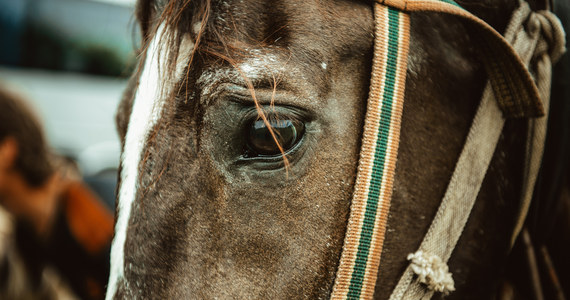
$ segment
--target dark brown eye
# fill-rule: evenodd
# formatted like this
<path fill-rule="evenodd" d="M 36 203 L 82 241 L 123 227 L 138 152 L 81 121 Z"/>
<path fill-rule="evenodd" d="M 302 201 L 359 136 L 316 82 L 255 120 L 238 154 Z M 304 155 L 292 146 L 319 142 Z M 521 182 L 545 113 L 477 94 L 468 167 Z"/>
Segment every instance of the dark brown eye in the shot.
<path fill-rule="evenodd" d="M 271 156 L 281 154 L 281 152 L 264 121 L 259 119 L 251 123 L 247 132 L 247 139 L 248 147 L 254 156 Z M 304 124 L 296 120 L 286 119 L 270 119 L 268 120 L 280 144 L 285 152 L 293 148 L 301 138 L 304 132 Z"/>

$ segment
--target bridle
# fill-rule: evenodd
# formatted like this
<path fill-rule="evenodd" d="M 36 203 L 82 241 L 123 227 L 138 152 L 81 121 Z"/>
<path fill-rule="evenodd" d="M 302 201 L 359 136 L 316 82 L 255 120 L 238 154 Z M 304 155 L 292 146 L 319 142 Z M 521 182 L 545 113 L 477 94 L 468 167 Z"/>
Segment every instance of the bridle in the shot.
<path fill-rule="evenodd" d="M 481 55 L 489 80 L 463 149 L 439 209 L 419 249 L 408 256 L 410 263 L 389 299 L 430 299 L 435 292 L 449 293 L 455 288 L 447 263 L 464 228 L 486 173 L 506 118 L 529 118 L 532 136 L 529 140 L 523 197 L 517 225 L 513 237 L 517 236 L 527 212 L 542 155 L 547 118 L 533 119 L 545 115 L 548 109 L 551 64 L 557 60 L 564 51 L 564 34 L 557 18 L 549 12 L 532 13 L 525 2 L 516 10 L 504 37 L 483 21 L 449 0 L 378 0 L 374 3 L 375 25 L 374 52 L 370 90 L 364 127 L 358 170 L 344 244 L 331 299 L 372 299 L 378 272 L 392 193 L 402 114 L 410 33 L 410 13 L 425 12 L 436 12 L 455 16 L 463 22 L 479 46 Z M 532 59 L 539 62 L 537 74 L 531 74 L 528 67 Z M 531 27 L 527 35 L 524 28 L 530 22 Z"/>

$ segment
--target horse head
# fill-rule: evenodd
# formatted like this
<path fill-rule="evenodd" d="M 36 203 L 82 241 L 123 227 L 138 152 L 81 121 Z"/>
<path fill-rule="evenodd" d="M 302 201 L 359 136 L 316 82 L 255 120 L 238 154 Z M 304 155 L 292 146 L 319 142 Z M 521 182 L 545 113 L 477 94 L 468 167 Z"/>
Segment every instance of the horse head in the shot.
<path fill-rule="evenodd" d="M 139 0 L 136 13 L 142 29 L 144 44 L 138 71 L 133 75 L 116 117 L 123 148 L 117 215 L 108 298 L 263 298 L 268 299 L 327 298 L 331 293 L 342 249 L 357 170 L 373 54 L 374 24 L 372 4 L 367 1 L 211 1 Z M 413 14 L 401 135 L 392 200 L 375 297 L 387 299 L 407 264 L 406 255 L 418 247 L 435 214 L 464 143 L 487 78 L 478 54 L 477 42 L 458 18 L 435 13 Z M 527 122 L 521 119 L 508 119 L 470 219 L 449 264 L 456 283 L 458 299 L 487 299 L 495 290 L 498 271 L 511 246 L 510 242 L 520 198 Z M 502 33 L 518 0 L 490 1 L 462 1 L 462 5 Z"/>

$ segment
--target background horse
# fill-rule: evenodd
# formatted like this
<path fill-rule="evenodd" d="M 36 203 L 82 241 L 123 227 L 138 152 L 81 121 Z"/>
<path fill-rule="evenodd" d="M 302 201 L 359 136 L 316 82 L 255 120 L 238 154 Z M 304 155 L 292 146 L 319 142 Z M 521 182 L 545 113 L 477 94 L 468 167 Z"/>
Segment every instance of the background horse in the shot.
<path fill-rule="evenodd" d="M 0 275 L 0 299 L 60 299 L 72 297 L 72 292 L 83 299 L 101 299 L 104 295 L 104 289 L 108 274 L 109 249 L 113 232 L 113 216 L 109 210 L 81 179 L 77 167 L 72 161 L 51 152 L 46 141 L 41 122 L 23 98 L 0 87 Z"/>
<path fill-rule="evenodd" d="M 324 299 L 330 296 L 343 243 L 354 184 L 371 70 L 370 65 L 373 48 L 373 18 L 371 2 L 363 1 L 164 1 L 140 0 L 136 9 L 145 42 L 138 71 L 133 75 L 116 120 L 123 145 L 123 153 L 115 235 L 107 298 L 207 298 Z M 401 138 L 391 206 L 375 297 L 387 299 L 407 265 L 406 255 L 416 250 L 429 226 L 447 186 L 468 131 L 487 78 L 477 55 L 478 47 L 466 28 L 455 18 L 434 13 L 412 14 L 411 40 Z M 511 246 L 510 239 L 518 216 L 528 123 L 523 119 L 508 119 L 469 221 L 449 264 L 457 289 L 449 299 L 488 299 L 494 295 Z M 461 5 L 502 33 L 518 1 L 512 0 L 461 1 Z M 272 141 L 278 138 L 281 148 Z"/>

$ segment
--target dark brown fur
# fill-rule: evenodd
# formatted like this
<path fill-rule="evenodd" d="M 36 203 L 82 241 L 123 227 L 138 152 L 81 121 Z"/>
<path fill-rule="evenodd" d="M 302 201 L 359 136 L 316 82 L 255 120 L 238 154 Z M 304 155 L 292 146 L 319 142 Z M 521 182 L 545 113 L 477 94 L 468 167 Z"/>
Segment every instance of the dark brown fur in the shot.
<path fill-rule="evenodd" d="M 116 296 L 120 298 L 201 298 L 326 299 L 331 291 L 343 241 L 356 170 L 370 74 L 373 24 L 371 4 L 365 1 L 212 1 L 207 24 L 185 82 L 178 83 L 182 88 L 167 106 L 147 148 L 144 162 L 141 166 L 141 185 L 129 223 L 129 230 L 125 247 L 125 277 Z M 394 194 L 375 297 L 386 300 L 406 265 L 406 255 L 416 249 L 431 222 L 451 175 L 479 100 L 486 77 L 477 56 L 477 45 L 471 42 L 468 32 L 456 19 L 435 14 L 413 14 L 412 19 L 412 36 L 399 158 L 397 165 Z M 489 299 L 495 292 L 497 279 L 507 253 L 520 193 L 525 130 L 524 120 L 508 120 L 471 218 L 449 265 L 458 289 L 448 299 Z M 289 155 L 290 166 L 287 176 L 282 162 L 263 163 L 240 160 L 244 137 L 241 125 L 243 115 L 255 109 L 253 101 L 235 102 L 233 98 L 247 98 L 251 95 L 243 78 L 222 78 L 212 84 L 233 83 L 242 87 L 236 91 L 202 95 L 196 80 L 207 69 L 233 69 L 236 63 L 272 54 L 276 59 L 269 67 L 280 66 L 282 70 L 275 75 L 270 69 L 262 79 L 252 79 L 258 103 L 269 105 L 275 87 L 275 104 L 284 114 L 300 111 L 307 130 L 300 149 Z M 468 7 L 502 32 L 517 1 L 462 1 Z M 180 20 L 170 22 L 182 32 L 191 32 L 193 23 L 204 18 L 204 4 L 180 2 L 157 6 L 183 8 Z M 161 17 L 151 0 L 139 2 L 138 15 L 144 32 L 150 36 Z M 118 126 L 122 137 L 126 133 L 136 75 L 119 110 Z M 172 8 L 165 20 L 174 20 L 176 9 Z M 272 83 L 276 76 L 280 80 L 276 88 Z M 168 40 L 176 47 L 178 37 Z"/>

